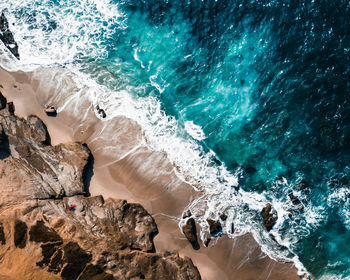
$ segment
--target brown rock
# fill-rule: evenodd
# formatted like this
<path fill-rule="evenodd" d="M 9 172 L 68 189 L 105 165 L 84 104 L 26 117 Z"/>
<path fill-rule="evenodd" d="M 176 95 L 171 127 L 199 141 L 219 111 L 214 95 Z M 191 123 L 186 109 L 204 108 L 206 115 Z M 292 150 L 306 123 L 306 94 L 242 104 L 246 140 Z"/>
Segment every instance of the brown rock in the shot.
<path fill-rule="evenodd" d="M 31 227 L 29 232 L 30 240 L 31 241 L 38 242 L 42 242 L 46 243 L 47 242 L 62 243 L 62 238 L 52 229 L 45 226 L 43 221 L 38 221 L 35 225 Z"/>
<path fill-rule="evenodd" d="M 41 144 L 49 145 L 50 143 L 50 138 L 47 129 L 46 125 L 36 116 L 32 115 L 27 118 L 27 121 L 31 128 L 31 139 L 32 139 L 36 142 L 43 143 Z"/>
<path fill-rule="evenodd" d="M 78 280 L 113 280 L 113 276 L 112 275 L 105 272 L 104 272 L 102 268 L 98 266 L 90 264 L 84 269 L 83 273 L 79 276 Z"/>
<path fill-rule="evenodd" d="M 182 229 L 183 233 L 188 240 L 192 245 L 194 249 L 199 249 L 199 244 L 197 238 L 197 234 L 195 221 L 193 218 L 189 218 L 183 226 Z"/>
<path fill-rule="evenodd" d="M 1 92 L 0 93 L 0 110 L 4 109 L 5 108 L 7 103 L 7 99 L 3 96 Z"/>
<path fill-rule="evenodd" d="M 84 269 L 86 264 L 91 261 L 92 257 L 91 255 L 82 250 L 78 244 L 74 242 L 70 242 L 64 246 L 63 249 L 64 253 L 64 257 L 63 259 L 66 264 L 63 269 L 61 273 L 62 280 L 63 279 L 68 279 L 66 280 L 76 279 L 79 275 Z"/>
<path fill-rule="evenodd" d="M 278 219 L 277 214 L 272 212 L 272 207 L 270 203 L 269 203 L 262 209 L 261 213 L 263 220 L 263 222 L 268 232 L 269 231 L 270 231 L 275 224 L 277 220 Z"/>
<path fill-rule="evenodd" d="M 207 221 L 209 225 L 210 234 L 215 237 L 221 235 L 222 233 L 222 227 L 220 222 L 219 221 L 215 221 L 211 219 L 207 219 Z"/>
<path fill-rule="evenodd" d="M 41 245 L 42 253 L 42 257 L 43 257 L 41 261 L 36 263 L 37 265 L 41 267 L 45 267 L 45 266 L 49 265 L 52 256 L 53 256 L 57 249 L 57 244 L 49 243 L 47 244 L 43 244 Z"/>

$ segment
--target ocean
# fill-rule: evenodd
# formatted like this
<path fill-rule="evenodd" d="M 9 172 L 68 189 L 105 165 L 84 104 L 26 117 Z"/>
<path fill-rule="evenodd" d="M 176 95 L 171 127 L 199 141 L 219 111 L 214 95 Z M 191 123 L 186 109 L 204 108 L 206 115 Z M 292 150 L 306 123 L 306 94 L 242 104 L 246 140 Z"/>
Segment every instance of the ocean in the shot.
<path fill-rule="evenodd" d="M 178 175 L 204 193 L 203 198 L 188 206 L 195 214 L 198 209 L 208 209 L 196 219 L 202 227 L 202 239 L 208 229 L 205 224 L 206 218 L 225 214 L 229 217 L 223 224 L 223 232 L 231 237 L 251 232 L 267 253 L 273 257 L 293 260 L 301 270 L 306 270 L 318 279 L 350 279 L 350 109 L 350 2 L 341 0 L 316 1 L 238 0 L 169 1 L 155 0 L 124 1 L 110 0 L 0 0 L 0 10 L 4 11 L 19 47 L 21 61 L 1 60 L 1 66 L 10 70 L 32 71 L 41 68 L 63 68 L 75 74 L 76 81 L 107 114 L 105 121 L 121 115 L 135 120 L 142 128 L 151 148 L 165 153 L 176 168 Z M 277 223 L 269 233 L 263 227 L 260 211 L 269 201 L 278 214 Z"/>

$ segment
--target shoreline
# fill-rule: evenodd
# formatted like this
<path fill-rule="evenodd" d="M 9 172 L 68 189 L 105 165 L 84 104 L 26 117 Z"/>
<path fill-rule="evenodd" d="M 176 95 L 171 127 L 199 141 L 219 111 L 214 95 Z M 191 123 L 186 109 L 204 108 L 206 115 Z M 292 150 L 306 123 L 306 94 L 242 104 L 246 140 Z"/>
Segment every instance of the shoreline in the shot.
<path fill-rule="evenodd" d="M 196 252 L 182 234 L 178 226 L 178 221 L 187 205 L 200 195 L 193 188 L 182 181 L 175 174 L 171 165 L 164 154 L 151 151 L 142 143 L 140 128 L 133 122 L 123 117 L 104 122 L 96 117 L 92 106 L 85 99 L 80 104 L 80 109 L 86 113 L 82 120 L 77 119 L 67 110 L 60 112 L 56 118 L 45 116 L 44 107 L 47 102 L 54 102 L 50 98 L 50 85 L 45 85 L 48 90 L 44 93 L 40 84 L 48 81 L 31 80 L 31 73 L 9 73 L 0 68 L 0 84 L 4 87 L 0 89 L 9 100 L 14 102 L 17 114 L 22 117 L 34 114 L 41 118 L 46 125 L 51 136 L 52 145 L 72 141 L 85 141 L 91 150 L 95 160 L 92 179 L 90 185 L 90 195 L 102 195 L 106 198 L 113 197 L 139 203 L 155 218 L 160 233 L 154 239 L 156 251 L 177 250 L 181 256 L 186 256 L 190 257 L 199 270 L 203 279 L 249 279 L 300 279 L 293 263 L 285 264 L 274 261 L 260 251 L 260 247 L 250 234 L 233 239 L 223 236 L 215 246 L 207 248 L 202 247 Z M 106 142 L 101 135 L 107 132 L 116 132 L 120 131 L 120 137 Z M 132 151 L 125 157 L 117 161 L 116 156 L 128 150 Z M 109 151 L 110 146 L 113 152 Z"/>

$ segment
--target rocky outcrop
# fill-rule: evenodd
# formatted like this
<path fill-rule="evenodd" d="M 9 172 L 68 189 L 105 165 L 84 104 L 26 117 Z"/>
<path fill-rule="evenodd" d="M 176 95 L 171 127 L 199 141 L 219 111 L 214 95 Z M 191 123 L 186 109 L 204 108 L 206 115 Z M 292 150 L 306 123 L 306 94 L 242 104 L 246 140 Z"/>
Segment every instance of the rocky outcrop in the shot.
<path fill-rule="evenodd" d="M 197 233 L 196 226 L 194 218 L 188 218 L 186 222 L 182 227 L 182 231 L 185 236 L 187 239 L 191 244 L 194 249 L 199 249 L 200 245 L 199 245 L 197 237 Z"/>
<path fill-rule="evenodd" d="M 276 223 L 277 219 L 278 219 L 277 214 L 276 212 L 272 210 L 272 207 L 270 203 L 269 203 L 262 209 L 261 213 L 262 219 L 263 217 L 263 222 L 268 232 L 269 231 L 270 231 Z"/>
<path fill-rule="evenodd" d="M 8 22 L 3 12 L 2 12 L 0 16 L 0 39 L 4 44 L 17 59 L 21 59 L 20 58 L 18 50 L 18 46 L 14 39 L 14 37 L 11 31 L 10 31 Z"/>
<path fill-rule="evenodd" d="M 86 196 L 83 178 L 83 173 L 90 155 L 88 148 L 80 143 L 71 143 L 52 146 L 45 124 L 35 116 L 30 116 L 26 120 L 14 116 L 14 106 L 5 102 L 5 106 L 0 111 L 0 267 L 1 275 L 13 279 L 185 279 L 200 279 L 199 272 L 190 259 L 179 256 L 176 252 L 155 253 L 153 239 L 158 230 L 154 220 L 141 205 L 130 203 L 124 200 L 112 199 L 104 200 L 102 196 L 90 197 Z M 15 257 L 21 264 L 14 262 Z M 0 101 L 4 98 L 0 94 Z"/>

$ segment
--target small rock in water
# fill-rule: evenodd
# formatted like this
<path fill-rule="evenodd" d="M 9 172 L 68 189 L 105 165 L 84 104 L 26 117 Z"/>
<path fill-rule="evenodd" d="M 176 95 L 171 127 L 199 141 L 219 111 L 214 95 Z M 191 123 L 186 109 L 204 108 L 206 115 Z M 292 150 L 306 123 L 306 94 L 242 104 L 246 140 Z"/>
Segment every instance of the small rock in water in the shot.
<path fill-rule="evenodd" d="M 55 107 L 56 106 L 47 106 L 45 109 L 45 111 L 48 116 L 52 116 L 53 117 L 57 116 L 57 111 Z"/>
<path fill-rule="evenodd" d="M 292 192 L 288 194 L 289 197 L 293 205 L 298 205 L 302 202 L 295 196 L 294 195 Z"/>
<path fill-rule="evenodd" d="M 269 203 L 262 209 L 261 213 L 263 220 L 263 222 L 268 232 L 269 231 L 270 231 L 274 225 L 275 225 L 278 218 L 277 215 L 277 213 L 273 213 L 271 204 Z"/>
<path fill-rule="evenodd" d="M 223 214 L 220 215 L 220 219 L 223 221 L 226 221 L 227 217 L 227 215 L 223 213 Z"/>
<path fill-rule="evenodd" d="M 97 111 L 100 116 L 100 117 L 105 118 L 106 118 L 106 114 L 104 110 L 99 107 L 99 105 L 97 105 L 96 108 Z"/>
<path fill-rule="evenodd" d="M 219 221 L 215 221 L 211 219 L 207 219 L 208 225 L 209 223 L 210 230 L 210 234 L 215 237 L 221 235 L 222 233 L 222 227 Z"/>

